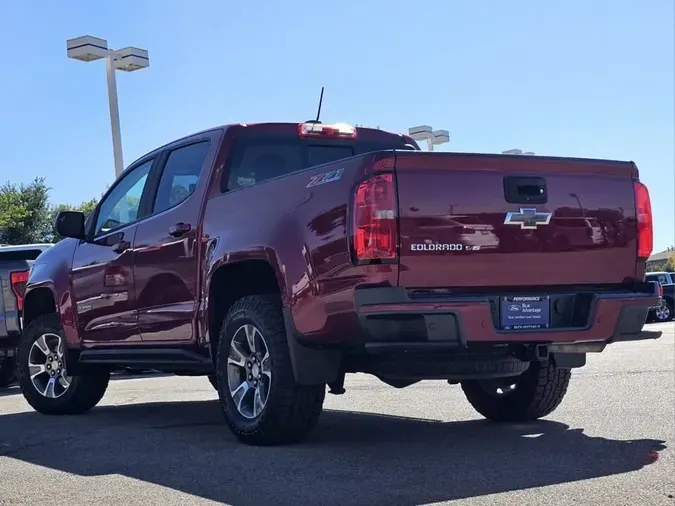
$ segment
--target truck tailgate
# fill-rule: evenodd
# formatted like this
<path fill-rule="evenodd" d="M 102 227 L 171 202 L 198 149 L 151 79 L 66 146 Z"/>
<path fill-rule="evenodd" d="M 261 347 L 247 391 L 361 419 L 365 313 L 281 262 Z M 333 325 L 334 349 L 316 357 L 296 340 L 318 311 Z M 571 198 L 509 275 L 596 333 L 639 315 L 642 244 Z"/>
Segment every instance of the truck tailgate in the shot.
<path fill-rule="evenodd" d="M 399 285 L 413 288 L 454 287 L 498 287 L 613 284 L 629 282 L 636 277 L 637 229 L 633 178 L 638 176 L 637 169 L 631 162 L 522 156 L 411 152 L 397 153 L 395 170 L 398 190 L 400 245 Z"/>

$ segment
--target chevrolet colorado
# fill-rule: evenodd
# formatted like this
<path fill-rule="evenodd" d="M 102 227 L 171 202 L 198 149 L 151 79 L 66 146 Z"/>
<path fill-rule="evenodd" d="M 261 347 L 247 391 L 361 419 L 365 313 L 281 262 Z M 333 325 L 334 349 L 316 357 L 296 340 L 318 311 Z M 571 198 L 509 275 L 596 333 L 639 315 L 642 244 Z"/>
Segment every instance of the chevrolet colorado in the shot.
<path fill-rule="evenodd" d="M 21 316 L 23 308 L 23 296 L 30 268 L 34 260 L 45 250 L 49 248 L 51 244 L 41 243 L 14 246 L 4 245 L 0 246 L 0 312 L 0 388 L 8 386 L 14 382 L 16 377 L 16 362 L 15 353 L 21 331 Z"/>
<path fill-rule="evenodd" d="M 326 391 L 343 394 L 345 373 L 367 372 L 398 389 L 429 378 L 460 384 L 469 402 L 485 417 L 499 421 L 533 420 L 550 414 L 565 396 L 572 368 L 584 366 L 587 352 L 600 352 L 610 343 L 659 337 L 662 333 L 642 331 L 648 309 L 659 304 L 658 285 L 644 281 L 646 260 L 652 251 L 652 219 L 649 195 L 633 162 L 545 157 L 422 152 L 412 138 L 379 130 L 313 122 L 236 124 L 201 132 L 160 147 L 135 161 L 114 183 L 88 219 L 78 212 L 63 212 L 56 219 L 55 230 L 65 238 L 34 262 L 23 302 L 26 327 L 18 348 L 19 381 L 24 396 L 33 408 L 44 414 L 74 414 L 92 409 L 104 395 L 111 372 L 126 367 L 208 376 L 218 393 L 225 420 L 239 441 L 257 445 L 289 443 L 306 437 L 318 422 Z M 603 241 L 572 241 L 572 221 L 586 231 L 588 219 L 600 224 Z"/>

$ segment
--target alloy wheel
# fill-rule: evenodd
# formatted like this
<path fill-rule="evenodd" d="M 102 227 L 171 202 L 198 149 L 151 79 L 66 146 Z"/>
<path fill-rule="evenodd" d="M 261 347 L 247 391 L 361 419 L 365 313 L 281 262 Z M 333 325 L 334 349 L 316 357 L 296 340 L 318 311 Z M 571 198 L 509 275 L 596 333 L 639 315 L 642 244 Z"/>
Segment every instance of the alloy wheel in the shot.
<path fill-rule="evenodd" d="M 227 363 L 227 372 L 229 392 L 240 414 L 248 419 L 253 419 L 259 416 L 266 406 L 270 391 L 272 375 L 269 350 L 266 342 L 261 332 L 253 324 L 244 324 L 236 331 L 231 341 Z"/>
<path fill-rule="evenodd" d="M 655 311 L 656 316 L 659 321 L 666 321 L 669 319 L 670 315 L 670 309 L 665 301 L 662 301 L 660 305 Z"/>
<path fill-rule="evenodd" d="M 28 363 L 30 379 L 34 387 L 42 396 L 53 399 L 58 398 L 65 394 L 70 387 L 73 378 L 67 375 L 65 345 L 61 336 L 53 333 L 42 334 L 31 346 Z"/>

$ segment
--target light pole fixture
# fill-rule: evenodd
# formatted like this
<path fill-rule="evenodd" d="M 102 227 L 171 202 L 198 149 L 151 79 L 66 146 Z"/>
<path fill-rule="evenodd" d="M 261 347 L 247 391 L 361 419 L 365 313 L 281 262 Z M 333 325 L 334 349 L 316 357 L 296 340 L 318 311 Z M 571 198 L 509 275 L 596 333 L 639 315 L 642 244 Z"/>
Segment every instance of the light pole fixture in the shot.
<path fill-rule="evenodd" d="M 430 152 L 434 150 L 434 145 L 439 145 L 450 141 L 449 132 L 446 130 L 433 130 L 431 126 L 425 125 L 418 126 L 409 128 L 409 134 L 411 138 L 417 141 L 426 141 Z"/>
<path fill-rule="evenodd" d="M 80 61 L 89 62 L 105 58 L 106 64 L 107 88 L 110 114 L 115 172 L 116 178 L 124 171 L 118 101 L 115 70 L 130 72 L 149 67 L 149 58 L 147 50 L 134 47 L 127 47 L 117 50 L 109 49 L 107 40 L 91 36 L 83 36 L 67 40 L 67 56 Z"/>
<path fill-rule="evenodd" d="M 503 151 L 502 154 L 517 155 L 535 155 L 535 153 L 533 152 L 524 152 L 520 149 L 511 149 L 509 150 Z"/>

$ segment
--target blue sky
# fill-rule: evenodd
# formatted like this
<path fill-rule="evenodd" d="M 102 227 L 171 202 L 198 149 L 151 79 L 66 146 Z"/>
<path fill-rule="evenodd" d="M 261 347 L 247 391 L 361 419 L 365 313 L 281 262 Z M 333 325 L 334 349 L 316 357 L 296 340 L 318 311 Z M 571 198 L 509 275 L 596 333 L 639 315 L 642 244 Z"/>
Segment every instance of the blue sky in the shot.
<path fill-rule="evenodd" d="M 117 73 L 125 164 L 162 143 L 203 128 L 238 121 L 302 121 L 314 115 L 319 88 L 326 85 L 323 120 L 364 124 L 401 132 L 420 122 L 450 130 L 452 141 L 444 150 L 496 152 L 515 147 L 546 155 L 579 156 L 635 160 L 651 192 L 656 215 L 656 251 L 674 243 L 675 101 L 674 0 L 568 0 L 564 2 L 475 0 L 469 1 L 427 0 L 418 4 L 396 0 L 291 1 L 259 0 L 254 2 L 137 0 L 113 2 L 0 0 L 0 43 L 4 49 L 0 86 L 0 181 L 26 182 L 37 176 L 46 176 L 54 202 L 76 203 L 99 195 L 114 177 L 103 61 L 85 64 L 66 58 L 65 39 L 87 34 L 107 38 L 111 47 L 138 46 L 150 50 L 151 68 L 130 74 Z"/>

